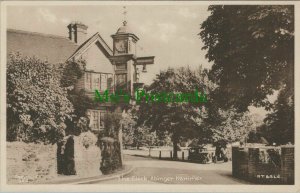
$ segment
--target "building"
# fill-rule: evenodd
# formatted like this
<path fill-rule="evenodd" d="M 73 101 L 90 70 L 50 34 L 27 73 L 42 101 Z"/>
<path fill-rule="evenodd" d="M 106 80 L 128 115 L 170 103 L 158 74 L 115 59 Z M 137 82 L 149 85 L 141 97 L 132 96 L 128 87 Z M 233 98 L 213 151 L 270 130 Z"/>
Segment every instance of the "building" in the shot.
<path fill-rule="evenodd" d="M 77 82 L 76 89 L 80 90 L 83 89 L 88 96 L 93 97 L 96 89 L 103 93 L 106 90 L 114 91 L 121 89 L 132 94 L 134 90 L 135 85 L 139 84 L 139 76 L 141 69 L 145 70 L 147 64 L 153 64 L 154 60 L 154 56 L 146 57 L 138 57 L 136 47 L 139 39 L 130 29 L 125 20 L 122 25 L 115 34 L 111 35 L 113 42 L 112 48 L 104 40 L 98 32 L 87 38 L 87 32 L 88 26 L 78 22 L 72 23 L 67 26 L 69 37 L 64 37 L 53 35 L 9 29 L 7 31 L 7 53 L 15 52 L 19 52 L 24 56 L 34 56 L 42 60 L 46 60 L 50 63 L 55 64 L 64 63 L 67 61 L 85 60 L 86 64 L 84 71 L 84 76 Z M 90 126 L 93 131 L 98 131 L 104 128 L 103 118 L 105 114 L 110 108 L 111 104 L 100 104 L 91 109 L 86 112 L 90 119 Z"/>

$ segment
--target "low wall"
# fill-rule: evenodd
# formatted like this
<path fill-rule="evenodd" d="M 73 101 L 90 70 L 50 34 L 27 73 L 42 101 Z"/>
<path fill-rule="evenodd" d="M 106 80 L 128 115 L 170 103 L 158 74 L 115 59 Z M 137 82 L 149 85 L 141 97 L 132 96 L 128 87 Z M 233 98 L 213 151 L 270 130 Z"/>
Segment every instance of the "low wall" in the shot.
<path fill-rule="evenodd" d="M 255 183 L 264 184 L 294 184 L 294 146 L 283 146 L 281 147 L 261 147 L 257 148 L 237 147 L 232 147 L 232 173 L 234 177 L 251 181 Z"/>
<path fill-rule="evenodd" d="M 7 184 L 17 184 L 40 183 L 53 180 L 61 176 L 58 172 L 58 163 L 57 156 L 65 151 L 74 152 L 73 161 L 74 170 L 76 171 L 76 176 L 81 177 L 89 177 L 102 175 L 100 170 L 101 156 L 101 149 L 96 145 L 97 137 L 90 132 L 86 132 L 78 136 L 73 136 L 74 142 L 73 149 L 69 150 L 57 148 L 57 145 L 47 145 L 31 143 L 17 142 L 7 142 Z M 71 165 L 62 165 L 60 167 L 68 167 Z"/>
<path fill-rule="evenodd" d="M 94 144 L 98 141 L 97 140 L 96 136 L 93 136 L 93 134 L 88 132 L 89 133 L 83 133 L 78 137 L 74 137 L 74 156 L 76 175 L 82 177 L 95 176 L 100 175 L 102 174 L 100 170 L 101 156 L 101 152 L 100 147 L 99 147 Z M 85 144 L 84 140 L 90 140 L 92 143 L 87 146 Z M 86 139 L 89 138 L 91 139 Z"/>
<path fill-rule="evenodd" d="M 7 142 L 7 183 L 10 184 L 36 183 L 47 180 L 53 179 L 57 177 L 57 169 L 56 152 L 57 148 L 56 145 L 47 145 L 30 143 L 28 144 L 21 142 Z"/>

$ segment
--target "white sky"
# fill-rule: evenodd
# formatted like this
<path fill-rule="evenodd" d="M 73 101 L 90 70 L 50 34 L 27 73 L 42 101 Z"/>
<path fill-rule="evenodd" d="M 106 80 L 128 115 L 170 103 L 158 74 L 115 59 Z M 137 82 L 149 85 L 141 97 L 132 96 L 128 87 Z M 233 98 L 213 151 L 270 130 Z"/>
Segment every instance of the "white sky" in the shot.
<path fill-rule="evenodd" d="M 147 67 L 148 72 L 141 75 L 140 80 L 148 84 L 151 83 L 157 73 L 161 70 L 167 69 L 169 67 L 178 67 L 188 65 L 193 68 L 203 65 L 203 67 L 210 68 L 211 64 L 205 58 L 206 51 L 201 50 L 203 44 L 199 36 L 197 35 L 200 31 L 200 25 L 210 14 L 207 10 L 208 6 L 204 5 L 194 5 L 190 6 L 176 5 L 149 5 L 145 6 L 141 5 L 127 5 L 127 20 L 129 25 L 132 30 L 140 39 L 138 43 L 138 56 L 155 56 L 155 64 Z M 66 26 L 73 21 L 80 21 L 88 26 L 88 37 L 97 32 L 99 32 L 112 49 L 112 39 L 110 35 L 114 34 L 121 25 L 124 19 L 123 10 L 123 6 L 117 5 L 99 5 L 85 6 L 81 5 L 79 6 L 9 6 L 7 10 L 7 27 L 15 29 L 65 36 L 68 37 L 68 31 Z M 263 116 L 267 112 L 262 108 L 257 108 L 251 107 L 249 111 Z"/>
<path fill-rule="evenodd" d="M 197 34 L 200 32 L 200 25 L 208 16 L 207 6 L 200 5 L 196 6 L 181 6 L 150 5 L 145 6 L 139 5 L 131 5 L 126 6 L 128 23 L 132 30 L 140 39 L 138 43 L 138 55 L 143 56 L 151 55 L 155 56 L 155 64 L 148 68 L 148 73 L 142 74 L 140 80 L 149 84 L 158 72 L 169 67 L 176 67 L 188 65 L 195 68 L 201 64 L 205 67 L 210 67 L 210 65 L 204 56 L 206 52 L 201 50 L 203 44 Z M 9 28 L 59 35 L 68 36 L 66 26 L 72 21 L 80 21 L 88 26 L 88 37 L 93 34 L 99 32 L 106 42 L 112 47 L 112 39 L 110 35 L 114 34 L 121 25 L 124 17 L 123 12 L 123 6 L 115 5 L 102 5 L 82 6 L 8 6 L 7 24 Z"/>

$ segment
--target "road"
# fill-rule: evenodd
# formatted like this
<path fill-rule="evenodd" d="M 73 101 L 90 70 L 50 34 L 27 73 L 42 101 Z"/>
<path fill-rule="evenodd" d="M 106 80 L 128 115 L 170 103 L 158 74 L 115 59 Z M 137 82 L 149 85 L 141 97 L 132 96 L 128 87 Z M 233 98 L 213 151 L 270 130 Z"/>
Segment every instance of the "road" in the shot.
<path fill-rule="evenodd" d="M 105 181 L 98 182 L 96 183 L 115 184 L 151 184 L 155 183 L 166 184 L 232 184 L 246 184 L 247 182 L 236 179 L 231 176 L 231 162 L 214 164 L 207 164 L 191 163 L 179 161 L 169 161 L 129 155 L 125 155 L 125 164 L 129 165 L 133 165 L 136 169 L 128 175 L 121 178 Z"/>

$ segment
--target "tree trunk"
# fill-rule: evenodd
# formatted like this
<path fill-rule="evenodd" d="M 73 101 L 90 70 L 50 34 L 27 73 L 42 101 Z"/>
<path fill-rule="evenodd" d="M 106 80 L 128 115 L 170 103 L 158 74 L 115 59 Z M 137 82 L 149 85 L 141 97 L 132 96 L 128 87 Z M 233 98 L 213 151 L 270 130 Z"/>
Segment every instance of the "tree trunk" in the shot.
<path fill-rule="evenodd" d="M 177 144 L 178 146 L 178 137 L 176 136 L 174 137 L 173 138 L 173 159 L 178 159 L 177 150 L 178 152 Z"/>
<path fill-rule="evenodd" d="M 123 137 L 122 128 L 123 127 L 121 124 L 118 135 L 120 147 L 120 157 L 121 167 L 123 164 L 123 149 L 122 144 L 123 146 L 123 142 L 122 135 Z"/>

